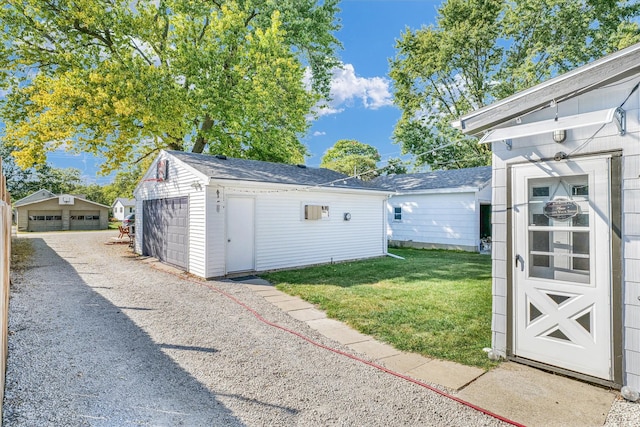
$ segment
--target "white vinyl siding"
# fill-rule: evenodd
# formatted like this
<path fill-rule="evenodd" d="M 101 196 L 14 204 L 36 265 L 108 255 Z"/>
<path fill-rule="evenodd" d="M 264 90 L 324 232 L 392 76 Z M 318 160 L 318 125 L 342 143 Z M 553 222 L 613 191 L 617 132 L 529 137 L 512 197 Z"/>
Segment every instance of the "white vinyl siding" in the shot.
<path fill-rule="evenodd" d="M 260 271 L 380 256 L 385 254 L 384 220 L 382 208 L 385 197 L 381 195 L 329 194 L 319 192 L 317 205 L 330 206 L 331 215 L 324 220 L 310 221 L 300 219 L 300 204 L 309 204 L 310 193 L 283 192 L 263 195 L 256 198 L 256 270 Z M 350 221 L 344 221 L 344 213 L 351 213 Z"/>
<path fill-rule="evenodd" d="M 225 195 L 225 191 L 222 187 L 212 186 L 207 189 L 206 237 L 207 235 L 206 256 L 207 269 L 205 277 L 219 277 L 226 275 L 226 254 L 225 205 L 224 201 Z"/>
<path fill-rule="evenodd" d="M 508 151 L 503 143 L 498 142 L 492 143 L 493 159 L 493 179 L 492 228 L 493 290 L 492 347 L 504 356 L 507 350 L 507 271 L 513 266 L 513 259 L 508 259 L 507 226 L 508 211 L 507 198 L 508 165 L 514 163 L 520 163 L 543 158 L 552 158 L 560 151 L 575 155 L 622 150 L 622 229 L 623 310 L 623 383 L 637 390 L 640 388 L 640 194 L 640 146 L 637 141 L 640 128 L 638 121 L 639 111 L 639 92 L 635 91 L 625 104 L 627 132 L 626 136 L 619 136 L 615 123 L 608 124 L 597 133 L 598 126 L 570 130 L 567 140 L 561 144 L 555 143 L 548 134 L 514 140 L 512 150 Z M 636 76 L 623 83 L 619 82 L 610 86 L 593 90 L 576 98 L 561 103 L 561 114 L 565 116 L 614 107 L 627 97 L 637 80 Z M 547 109 L 526 116 L 526 123 L 553 118 L 554 110 Z"/>
<path fill-rule="evenodd" d="M 477 210 L 476 193 L 457 192 L 453 193 L 411 194 L 393 196 L 389 199 L 388 216 L 388 238 L 393 241 L 422 243 L 454 248 L 477 248 L 479 237 L 479 214 Z M 397 208 L 401 208 L 401 220 L 397 219 Z"/>

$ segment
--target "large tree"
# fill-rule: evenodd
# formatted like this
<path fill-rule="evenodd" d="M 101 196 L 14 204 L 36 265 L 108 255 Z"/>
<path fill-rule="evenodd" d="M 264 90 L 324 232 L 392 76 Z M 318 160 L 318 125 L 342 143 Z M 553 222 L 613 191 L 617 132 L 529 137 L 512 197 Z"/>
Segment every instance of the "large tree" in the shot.
<path fill-rule="evenodd" d="M 394 130 L 394 140 L 401 144 L 403 152 L 413 154 L 417 164 L 427 164 L 436 169 L 449 169 L 490 164 L 490 147 L 478 145 L 477 140 L 452 128 L 450 123 L 464 114 L 602 56 L 640 41 L 637 19 L 640 8 L 638 1 L 586 0 L 448 0 L 438 9 L 437 24 L 414 31 L 406 30 L 396 44 L 397 54 L 391 62 L 390 74 L 395 86 L 395 101 L 403 113 Z"/>
<path fill-rule="evenodd" d="M 200 152 L 214 152 L 234 156 L 282 162 L 302 162 L 307 150 L 298 138 L 308 129 L 308 115 L 320 97 L 328 95 L 331 68 L 337 64 L 335 49 L 340 45 L 333 33 L 338 29 L 336 0 L 122 0 L 6 0 L 0 10 L 0 86 L 7 94 L 1 105 L 0 114 L 6 125 L 4 139 L 16 149 L 16 162 L 24 167 L 45 163 L 47 152 L 63 146 L 72 152 L 88 152 L 105 158 L 103 173 L 117 169 L 121 164 L 138 160 L 164 148 Z M 306 83 L 310 74 L 311 86 Z"/>
<path fill-rule="evenodd" d="M 340 172 L 350 176 L 356 176 L 364 180 L 370 180 L 376 177 L 378 173 L 377 168 L 377 163 L 380 159 L 380 155 L 377 149 L 370 145 L 354 140 L 343 139 L 336 142 L 333 147 L 329 148 L 322 157 L 320 166 L 322 167 Z"/>

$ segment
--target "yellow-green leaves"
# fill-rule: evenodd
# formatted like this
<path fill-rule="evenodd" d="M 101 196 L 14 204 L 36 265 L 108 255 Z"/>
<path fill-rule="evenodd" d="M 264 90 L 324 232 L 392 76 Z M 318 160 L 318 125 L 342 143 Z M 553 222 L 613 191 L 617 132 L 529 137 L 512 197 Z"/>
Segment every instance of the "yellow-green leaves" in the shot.
<path fill-rule="evenodd" d="M 285 162 L 302 162 L 307 149 L 298 141 L 309 125 L 306 118 L 321 94 L 304 86 L 305 61 L 312 56 L 326 57 L 313 81 L 327 77 L 337 42 L 330 32 L 335 29 L 336 0 L 327 1 L 320 5 L 308 0 L 206 2 L 190 0 L 84 0 L 48 2 L 37 0 L 9 0 L 0 11 L 0 22 L 6 30 L 0 37 L 0 88 L 7 88 L 0 112 L 6 125 L 4 140 L 17 148 L 15 155 L 19 164 L 25 167 L 44 162 L 48 151 L 61 147 L 78 152 L 90 152 L 104 157 L 103 171 L 118 169 L 121 164 L 142 159 L 162 148 L 216 152 L 234 156 Z M 312 15 L 318 18 L 316 22 L 307 21 Z"/>

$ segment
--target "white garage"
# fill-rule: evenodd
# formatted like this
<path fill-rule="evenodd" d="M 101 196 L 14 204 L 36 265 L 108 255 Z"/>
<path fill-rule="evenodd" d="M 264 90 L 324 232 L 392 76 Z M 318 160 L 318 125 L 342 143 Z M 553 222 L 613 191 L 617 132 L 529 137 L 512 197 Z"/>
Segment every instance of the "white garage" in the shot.
<path fill-rule="evenodd" d="M 387 254 L 385 205 L 388 192 L 372 185 L 327 169 L 315 168 L 176 151 L 162 151 L 146 173 L 134 192 L 136 200 L 136 225 L 135 252 L 145 255 L 151 255 L 200 277 L 209 278 L 248 272 L 256 272 L 380 256 Z"/>

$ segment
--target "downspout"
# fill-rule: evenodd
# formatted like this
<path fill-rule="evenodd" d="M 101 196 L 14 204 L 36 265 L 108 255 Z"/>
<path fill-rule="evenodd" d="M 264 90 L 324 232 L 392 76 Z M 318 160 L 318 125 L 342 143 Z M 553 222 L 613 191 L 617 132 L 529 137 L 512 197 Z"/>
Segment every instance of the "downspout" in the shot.
<path fill-rule="evenodd" d="M 481 251 L 481 242 L 480 231 L 481 213 L 480 202 L 479 198 L 480 188 L 474 192 L 475 198 L 475 210 L 476 216 L 475 214 L 476 219 L 475 224 L 475 234 L 476 246 L 479 254 Z"/>
<path fill-rule="evenodd" d="M 382 204 L 383 216 L 384 220 L 382 225 L 383 229 L 382 237 L 383 251 L 383 255 L 388 255 L 388 238 L 387 234 L 388 226 L 388 217 L 387 210 L 388 200 L 391 194 L 387 194 Z"/>

